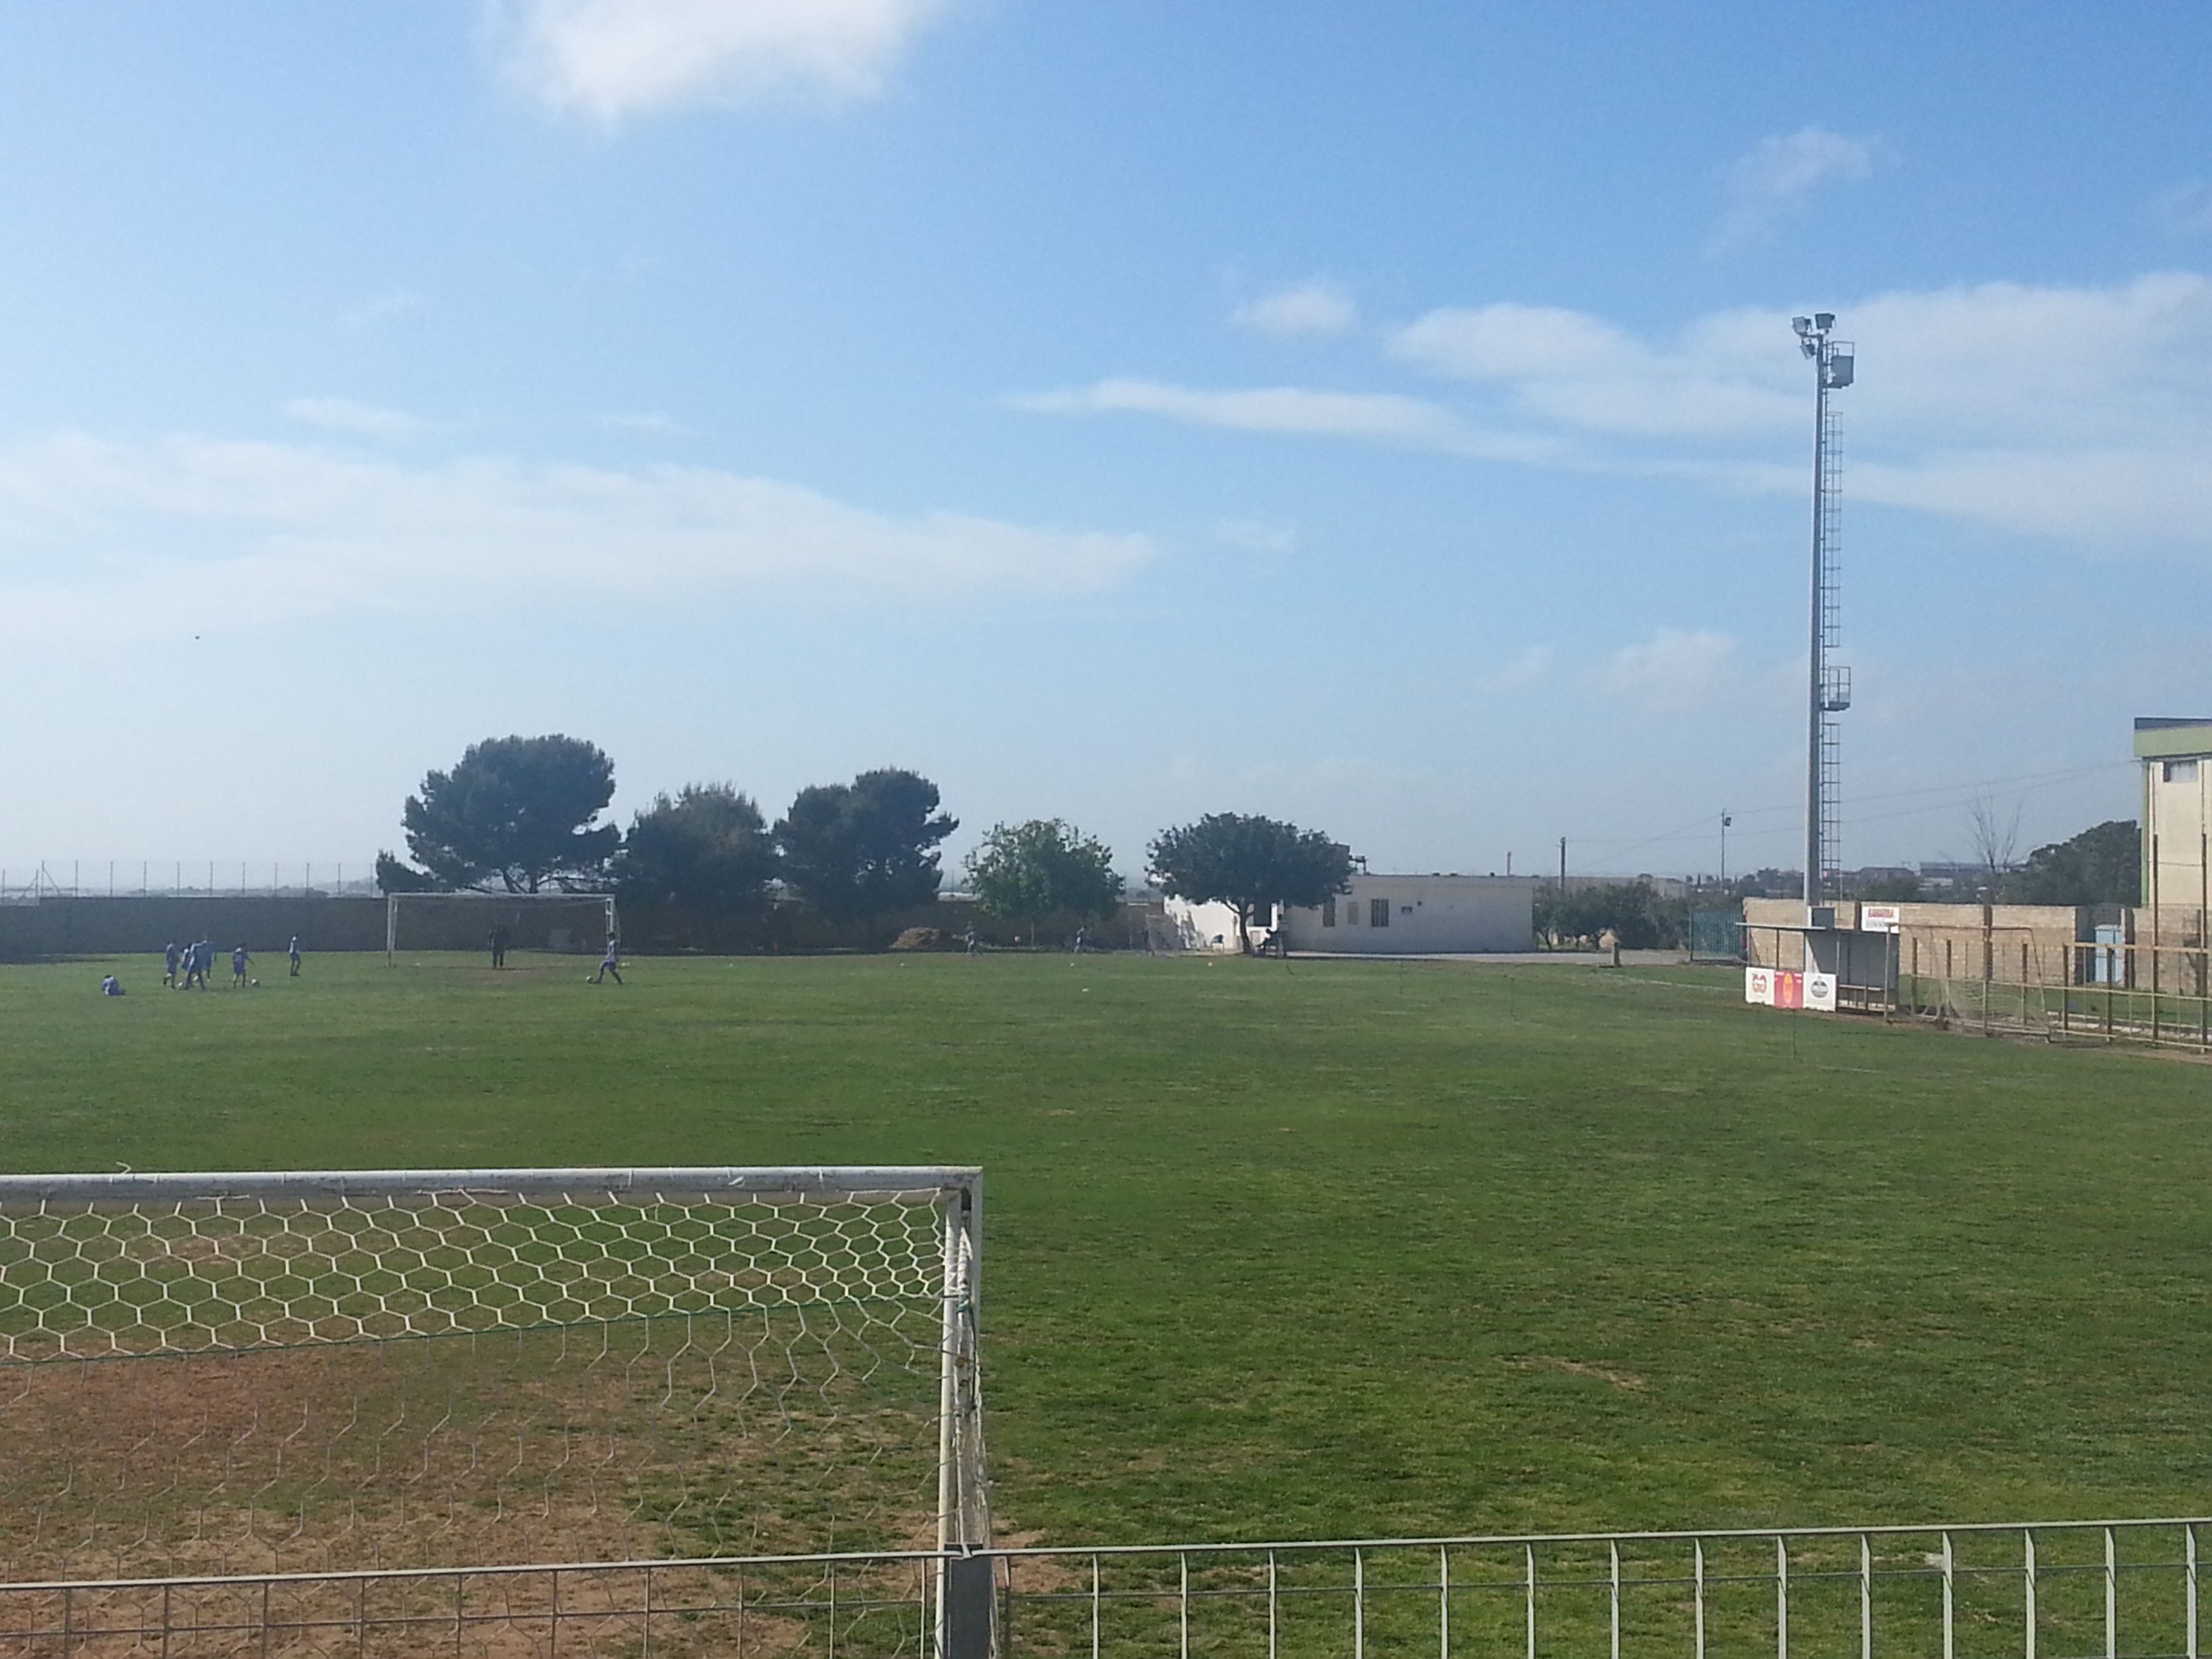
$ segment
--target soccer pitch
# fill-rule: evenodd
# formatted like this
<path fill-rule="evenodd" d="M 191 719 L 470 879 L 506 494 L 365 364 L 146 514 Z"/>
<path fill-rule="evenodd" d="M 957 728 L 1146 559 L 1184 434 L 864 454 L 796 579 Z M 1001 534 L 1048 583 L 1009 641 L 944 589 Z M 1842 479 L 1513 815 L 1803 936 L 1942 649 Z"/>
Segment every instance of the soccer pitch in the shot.
<path fill-rule="evenodd" d="M 1729 973 L 1007 956 L 637 961 L 625 987 L 586 985 L 588 962 L 538 957 L 495 975 L 473 958 L 309 957 L 305 976 L 241 993 L 166 994 L 144 958 L 121 963 L 125 999 L 98 996 L 100 963 L 0 969 L 0 1155 L 9 1170 L 556 1164 L 981 1164 L 989 1174 L 982 1357 L 1000 1534 L 1072 1542 L 2190 1513 L 2212 1476 L 2211 1071 L 2169 1058 L 2006 1043 L 1742 1007 Z"/>

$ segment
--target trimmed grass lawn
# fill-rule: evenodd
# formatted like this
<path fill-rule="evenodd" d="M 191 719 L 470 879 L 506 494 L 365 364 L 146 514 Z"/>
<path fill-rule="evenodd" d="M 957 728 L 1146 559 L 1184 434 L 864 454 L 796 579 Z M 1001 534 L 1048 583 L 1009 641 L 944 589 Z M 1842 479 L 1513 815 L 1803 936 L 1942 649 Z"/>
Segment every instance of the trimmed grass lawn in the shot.
<path fill-rule="evenodd" d="M 2008 1043 L 1744 1007 L 1723 972 L 998 956 L 638 961 L 623 988 L 583 984 L 589 963 L 532 958 L 500 975 L 465 959 L 319 958 L 249 993 L 167 994 L 143 958 L 119 964 L 130 996 L 99 997 L 100 963 L 0 969 L 0 1160 L 9 1170 L 569 1164 L 979 1163 L 988 1170 L 984 1371 L 1002 1528 L 1063 1542 L 2200 1512 L 2212 1466 L 2212 1067 L 2124 1053 Z"/>

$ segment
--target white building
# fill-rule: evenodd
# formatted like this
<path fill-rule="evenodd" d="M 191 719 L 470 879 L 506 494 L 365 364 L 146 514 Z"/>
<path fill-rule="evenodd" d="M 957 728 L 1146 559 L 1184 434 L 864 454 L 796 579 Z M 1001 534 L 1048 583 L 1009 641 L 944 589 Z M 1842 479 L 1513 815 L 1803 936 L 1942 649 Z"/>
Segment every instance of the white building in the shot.
<path fill-rule="evenodd" d="M 1277 940 L 1292 951 L 1342 954 L 1398 955 L 1519 951 L 1534 948 L 1533 899 L 1539 881 L 1534 878 L 1359 872 L 1352 876 L 1348 890 L 1318 908 L 1285 909 L 1268 925 L 1255 921 L 1253 945 Z M 1238 950 L 1234 908 L 1226 904 L 1169 900 L 1165 905 L 1169 947 L 1232 952 Z"/>
<path fill-rule="evenodd" d="M 2155 933 L 2162 943 L 2177 939 L 2201 947 L 2212 902 L 2212 720 L 2149 718 L 2135 720 L 2135 752 L 2142 769 L 2142 808 L 2140 823 L 2142 873 L 2141 906 L 2151 917 L 2146 938 Z"/>

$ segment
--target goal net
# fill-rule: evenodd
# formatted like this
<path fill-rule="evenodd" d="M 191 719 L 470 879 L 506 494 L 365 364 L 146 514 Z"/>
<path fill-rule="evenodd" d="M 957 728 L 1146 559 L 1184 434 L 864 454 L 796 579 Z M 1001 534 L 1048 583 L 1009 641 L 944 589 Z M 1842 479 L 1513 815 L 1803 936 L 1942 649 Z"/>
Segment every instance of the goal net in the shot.
<path fill-rule="evenodd" d="M 975 1353 L 981 1177 L 973 1169 L 675 1169 L 0 1177 L 0 1580 L 26 1583 L 860 1550 L 977 1548 L 989 1538 Z"/>
<path fill-rule="evenodd" d="M 495 935 L 506 949 L 520 952 L 597 953 L 617 932 L 618 924 L 615 899 L 604 894 L 500 895 L 472 893 L 405 893 L 387 895 L 386 963 L 408 951 L 489 951 Z"/>

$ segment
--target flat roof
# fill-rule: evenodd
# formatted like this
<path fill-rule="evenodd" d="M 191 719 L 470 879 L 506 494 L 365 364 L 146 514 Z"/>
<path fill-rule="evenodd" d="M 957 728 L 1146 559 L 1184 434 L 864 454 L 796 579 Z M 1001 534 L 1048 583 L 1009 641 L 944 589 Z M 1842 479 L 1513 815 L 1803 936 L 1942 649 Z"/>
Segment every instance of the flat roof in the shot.
<path fill-rule="evenodd" d="M 2134 754 L 2142 759 L 2212 756 L 2212 718 L 2140 717 L 2134 720 Z"/>

